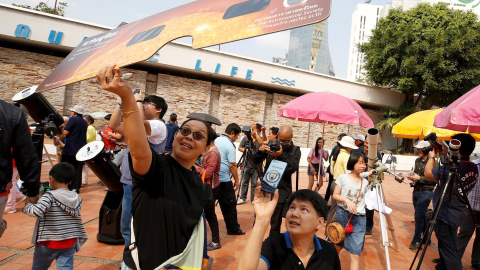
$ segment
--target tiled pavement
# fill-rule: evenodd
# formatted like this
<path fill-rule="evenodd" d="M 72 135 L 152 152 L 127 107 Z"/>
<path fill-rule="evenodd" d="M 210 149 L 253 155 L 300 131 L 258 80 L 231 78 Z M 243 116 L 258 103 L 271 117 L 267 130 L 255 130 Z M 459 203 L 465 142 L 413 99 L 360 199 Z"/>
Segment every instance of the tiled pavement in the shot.
<path fill-rule="evenodd" d="M 82 189 L 80 195 L 83 199 L 82 216 L 89 239 L 85 244 L 80 252 L 75 255 L 75 269 L 118 269 L 122 256 L 122 246 L 116 246 L 103 244 L 96 241 L 96 235 L 98 231 L 98 213 L 105 194 L 104 187 L 95 183 L 99 180 L 90 172 L 88 185 Z M 413 216 L 413 209 L 411 201 L 412 190 L 408 185 L 396 183 L 391 177 L 386 177 L 383 187 L 389 206 L 393 209 L 392 218 L 399 247 L 397 252 L 389 247 L 391 269 L 408 269 L 415 255 L 414 251 L 408 249 L 414 231 Z M 0 269 L 31 269 L 34 247 L 30 242 L 32 235 L 35 219 L 21 213 L 22 203 L 17 206 L 17 213 L 4 215 L 9 225 L 4 235 L 0 240 Z M 249 203 L 237 206 L 240 227 L 248 232 L 242 236 L 230 236 L 226 234 L 225 224 L 219 207 L 217 207 L 217 214 L 219 221 L 222 248 L 209 253 L 209 255 L 214 257 L 213 270 L 237 269 L 238 259 L 249 236 L 253 223 L 253 206 Z M 365 246 L 361 258 L 361 269 L 386 269 L 386 262 L 377 213 L 375 213 L 375 224 L 372 236 L 366 236 Z M 433 247 L 429 247 L 423 262 L 421 269 L 434 269 L 433 259 L 439 257 L 436 248 L 436 239 L 433 238 Z M 464 256 L 463 263 L 465 269 L 471 269 L 470 262 L 472 241 L 471 241 Z M 344 250 L 340 255 L 343 269 L 349 269 L 349 254 Z M 300 188 L 306 188 L 308 182 L 306 172 L 302 171 L 300 175 Z M 42 181 L 47 181 L 48 171 L 51 167 L 49 163 L 44 163 L 42 170 Z M 326 182 L 319 193 L 324 194 L 326 187 Z M 319 237 L 324 237 L 322 229 L 318 234 Z M 54 263 L 50 269 L 55 269 Z"/>

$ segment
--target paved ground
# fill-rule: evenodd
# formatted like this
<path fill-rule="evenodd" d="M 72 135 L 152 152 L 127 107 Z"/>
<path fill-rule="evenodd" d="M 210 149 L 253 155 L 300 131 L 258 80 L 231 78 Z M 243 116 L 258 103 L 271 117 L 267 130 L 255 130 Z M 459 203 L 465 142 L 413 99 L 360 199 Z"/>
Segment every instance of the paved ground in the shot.
<path fill-rule="evenodd" d="M 89 184 L 81 190 L 81 196 L 83 200 L 82 217 L 89 239 L 75 258 L 75 269 L 118 269 L 122 256 L 122 246 L 107 245 L 97 242 L 96 237 L 98 230 L 99 210 L 106 192 L 103 186 L 96 184 L 98 180 L 91 171 L 89 177 Z M 408 248 L 412 238 L 414 229 L 411 196 L 412 190 L 408 185 L 396 183 L 390 176 L 382 183 L 389 206 L 393 208 L 392 219 L 398 244 L 398 252 L 389 247 L 391 269 L 408 269 L 416 253 Z M 8 229 L 0 240 L 0 269 L 31 269 L 34 248 L 31 240 L 35 219 L 22 213 L 23 202 L 17 206 L 17 213 L 4 215 L 8 223 Z M 228 269 L 237 269 L 238 259 L 249 236 L 253 223 L 253 206 L 249 203 L 238 206 L 238 219 L 242 229 L 248 232 L 242 236 L 230 236 L 226 234 L 225 224 L 219 207 L 217 207 L 222 248 L 208 254 L 214 257 L 213 270 Z M 386 269 L 386 260 L 377 213 L 375 213 L 375 225 L 372 236 L 367 236 L 364 249 L 361 258 L 361 269 Z M 435 269 L 431 259 L 439 257 L 436 248 L 436 241 L 434 237 L 432 246 L 428 248 L 421 269 Z M 471 241 L 464 256 L 463 263 L 465 269 L 471 269 L 470 262 L 472 241 Z M 344 250 L 340 255 L 343 269 L 349 269 L 349 254 Z M 302 171 L 300 175 L 300 188 L 306 188 L 308 182 L 306 172 Z M 44 163 L 42 170 L 42 181 L 47 181 L 48 171 L 51 167 L 49 163 Z M 323 230 L 318 233 L 318 237 L 324 237 Z M 323 195 L 325 191 L 326 185 L 319 191 Z M 50 269 L 56 269 L 53 265 Z"/>

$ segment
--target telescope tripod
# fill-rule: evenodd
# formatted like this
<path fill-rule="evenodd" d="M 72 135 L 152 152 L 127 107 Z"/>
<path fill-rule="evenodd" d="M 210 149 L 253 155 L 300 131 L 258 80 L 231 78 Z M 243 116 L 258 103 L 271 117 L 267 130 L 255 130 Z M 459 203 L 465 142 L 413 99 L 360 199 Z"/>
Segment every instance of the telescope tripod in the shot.
<path fill-rule="evenodd" d="M 398 252 L 398 245 L 392 220 L 390 214 L 385 213 L 386 200 L 381 183 L 380 175 L 374 178 L 372 189 L 374 187 L 376 194 L 377 204 L 379 216 L 381 230 L 382 236 L 382 244 L 385 250 L 385 257 L 387 265 L 387 269 L 390 270 L 389 250 L 387 249 L 393 244 L 389 242 L 388 234 L 390 230 L 394 245 L 393 246 L 394 250 Z"/>

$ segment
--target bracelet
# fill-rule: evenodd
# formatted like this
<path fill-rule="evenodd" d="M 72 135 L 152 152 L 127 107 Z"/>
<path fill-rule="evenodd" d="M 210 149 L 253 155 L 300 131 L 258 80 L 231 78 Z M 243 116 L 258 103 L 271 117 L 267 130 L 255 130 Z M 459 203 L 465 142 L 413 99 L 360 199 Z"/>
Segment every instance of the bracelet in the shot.
<path fill-rule="evenodd" d="M 143 103 L 143 100 L 136 100 L 137 104 L 139 102 Z"/>
<path fill-rule="evenodd" d="M 119 108 L 122 109 L 122 104 L 118 103 L 117 103 Z"/>
<path fill-rule="evenodd" d="M 139 112 L 139 109 L 135 110 L 126 112 L 123 113 L 124 117 L 126 117 L 133 113 Z"/>

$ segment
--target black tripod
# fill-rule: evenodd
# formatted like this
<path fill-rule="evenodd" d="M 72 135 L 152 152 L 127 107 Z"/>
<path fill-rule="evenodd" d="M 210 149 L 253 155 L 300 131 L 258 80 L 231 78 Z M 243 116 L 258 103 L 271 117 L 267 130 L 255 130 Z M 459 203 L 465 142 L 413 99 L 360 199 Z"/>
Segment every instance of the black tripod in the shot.
<path fill-rule="evenodd" d="M 449 190 L 452 192 L 449 196 L 456 196 L 455 192 L 452 188 L 452 184 L 456 183 L 459 185 L 462 191 L 462 196 L 466 203 L 470 214 L 472 218 L 475 223 L 477 228 L 479 227 L 471 206 L 466 195 L 462 181 L 460 180 L 460 176 L 458 172 L 458 167 L 459 163 L 457 159 L 450 162 L 450 169 L 446 180 L 441 187 L 439 199 L 433 213 L 433 215 L 428 225 L 411 265 L 409 269 L 412 269 L 419 253 L 421 249 L 422 251 L 421 256 L 417 265 L 417 270 L 419 270 L 425 255 L 427 247 L 426 243 L 429 243 L 432 234 L 441 208 L 444 202 L 447 190 Z M 425 243 L 425 248 L 422 250 L 422 247 Z"/>
<path fill-rule="evenodd" d="M 244 151 L 237 165 L 237 168 L 242 165 L 241 179 L 240 177 L 239 186 L 237 192 L 236 200 L 238 201 L 243 183 L 245 181 L 244 172 L 244 168 L 245 170 L 248 163 L 250 165 L 256 170 L 257 174 L 257 181 L 263 177 L 263 172 L 255 165 L 251 159 L 253 155 L 253 151 L 251 146 L 252 142 L 248 141 L 245 145 Z M 254 192 L 253 190 L 250 192 Z M 247 189 L 248 191 L 248 186 Z"/>

